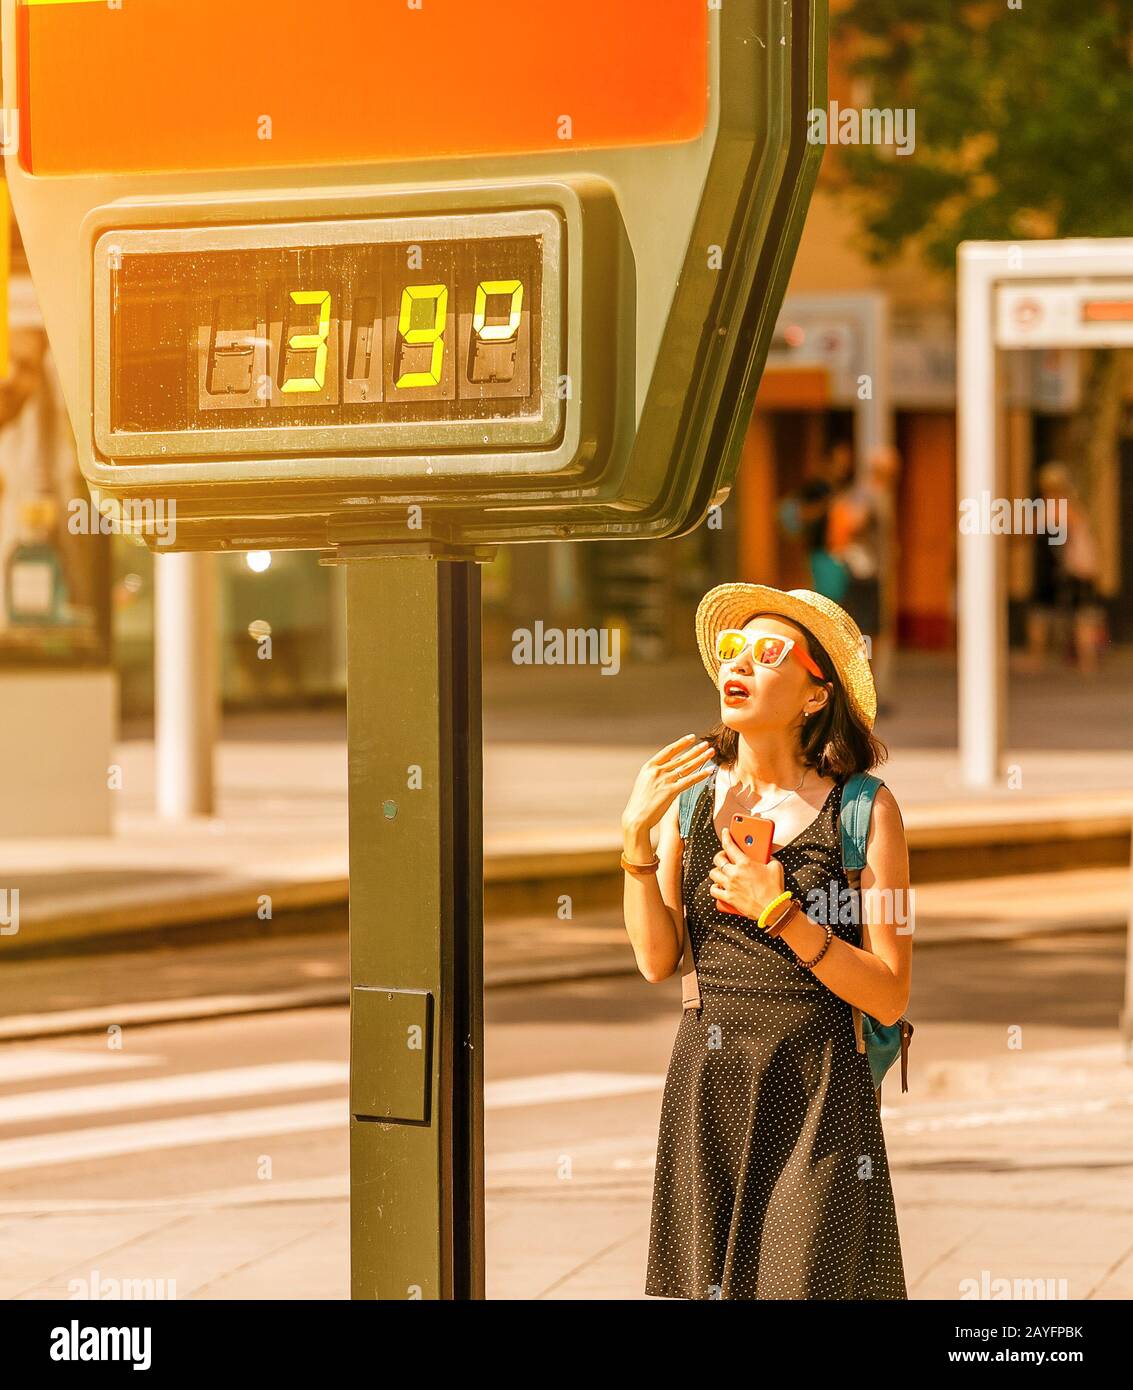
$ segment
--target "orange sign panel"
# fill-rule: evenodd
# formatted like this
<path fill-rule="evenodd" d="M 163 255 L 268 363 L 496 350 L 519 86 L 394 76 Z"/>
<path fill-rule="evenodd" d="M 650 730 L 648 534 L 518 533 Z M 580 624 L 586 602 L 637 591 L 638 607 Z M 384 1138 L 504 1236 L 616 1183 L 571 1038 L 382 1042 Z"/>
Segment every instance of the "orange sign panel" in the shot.
<path fill-rule="evenodd" d="M 419 0 L 233 0 L 56 0 L 18 0 L 20 163 L 33 174 L 257 168 L 287 165 L 348 164 L 683 142 L 698 137 L 707 121 L 708 21 L 706 0 Z"/>
<path fill-rule="evenodd" d="M 1109 322 L 1133 322 L 1133 300 L 1087 300 L 1082 303 L 1082 321 L 1086 323 Z"/>

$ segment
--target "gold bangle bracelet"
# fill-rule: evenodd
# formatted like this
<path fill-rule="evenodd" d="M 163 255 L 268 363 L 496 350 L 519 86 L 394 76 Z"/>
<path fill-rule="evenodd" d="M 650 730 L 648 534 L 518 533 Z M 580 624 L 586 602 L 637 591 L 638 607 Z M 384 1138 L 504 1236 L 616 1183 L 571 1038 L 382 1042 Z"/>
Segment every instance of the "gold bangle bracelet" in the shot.
<path fill-rule="evenodd" d="M 788 905 L 769 924 L 764 930 L 767 937 L 775 937 L 779 935 L 802 909 L 798 900 L 792 898 Z"/>
<path fill-rule="evenodd" d="M 620 859 L 621 866 L 624 870 L 635 876 L 647 876 L 658 871 L 660 860 L 656 855 L 651 863 L 643 865 L 632 863 L 623 852 Z"/>

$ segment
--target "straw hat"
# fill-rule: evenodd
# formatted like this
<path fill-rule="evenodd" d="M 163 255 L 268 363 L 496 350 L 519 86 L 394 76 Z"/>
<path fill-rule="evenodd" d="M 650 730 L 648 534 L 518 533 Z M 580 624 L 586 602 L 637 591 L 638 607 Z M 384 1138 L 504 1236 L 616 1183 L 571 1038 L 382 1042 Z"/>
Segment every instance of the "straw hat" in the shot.
<path fill-rule="evenodd" d="M 872 731 L 877 711 L 876 691 L 862 633 L 850 615 L 834 601 L 814 591 L 802 589 L 785 591 L 768 586 L 746 583 L 730 583 L 717 586 L 704 595 L 698 606 L 695 623 L 698 644 L 705 667 L 718 688 L 720 663 L 716 655 L 716 635 L 725 628 L 740 628 L 756 613 L 777 614 L 811 632 L 831 660 L 856 716 Z"/>

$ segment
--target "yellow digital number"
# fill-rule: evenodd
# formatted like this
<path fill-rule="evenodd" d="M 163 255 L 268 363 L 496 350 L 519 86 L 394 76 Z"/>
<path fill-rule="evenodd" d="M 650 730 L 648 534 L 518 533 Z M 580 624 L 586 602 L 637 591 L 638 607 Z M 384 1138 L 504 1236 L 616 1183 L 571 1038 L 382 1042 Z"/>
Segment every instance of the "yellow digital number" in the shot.
<path fill-rule="evenodd" d="M 280 388 L 283 393 L 302 392 L 315 392 L 323 389 L 325 381 L 330 323 L 331 299 L 330 291 L 291 291 L 290 300 L 297 305 L 320 305 L 317 333 L 294 333 L 287 341 L 288 350 L 298 352 L 315 350 L 315 360 L 313 374 L 308 377 L 298 377 L 283 381 Z"/>
<path fill-rule="evenodd" d="M 523 285 L 521 280 L 484 281 L 477 285 L 472 326 L 474 333 L 484 341 L 505 341 L 514 336 L 519 329 L 523 299 Z M 505 324 L 485 325 L 488 296 L 510 295 L 509 321 Z"/>
<path fill-rule="evenodd" d="M 405 372 L 395 382 L 396 389 L 440 385 L 444 350 L 443 334 L 447 316 L 448 286 L 439 284 L 426 286 L 410 286 L 403 289 L 399 314 L 398 331 L 405 343 L 412 346 L 432 345 L 431 363 L 428 371 Z M 415 305 L 434 301 L 432 325 L 413 327 Z"/>

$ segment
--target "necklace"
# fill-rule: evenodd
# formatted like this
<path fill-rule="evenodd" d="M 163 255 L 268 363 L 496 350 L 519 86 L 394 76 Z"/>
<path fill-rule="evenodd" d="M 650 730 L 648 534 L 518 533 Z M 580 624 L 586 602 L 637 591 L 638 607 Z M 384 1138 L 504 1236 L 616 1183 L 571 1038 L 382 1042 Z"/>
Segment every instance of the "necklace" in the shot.
<path fill-rule="evenodd" d="M 746 807 L 750 815 L 762 815 L 781 804 L 791 795 L 799 791 L 805 780 L 809 768 L 804 767 L 802 776 L 796 787 L 788 790 L 768 807 L 758 806 L 758 798 L 756 806 Z M 735 783 L 732 777 L 731 771 L 729 771 L 729 785 L 732 792 L 741 805 L 745 804 L 736 793 Z"/>

